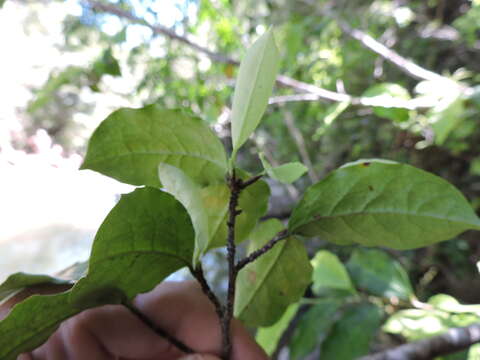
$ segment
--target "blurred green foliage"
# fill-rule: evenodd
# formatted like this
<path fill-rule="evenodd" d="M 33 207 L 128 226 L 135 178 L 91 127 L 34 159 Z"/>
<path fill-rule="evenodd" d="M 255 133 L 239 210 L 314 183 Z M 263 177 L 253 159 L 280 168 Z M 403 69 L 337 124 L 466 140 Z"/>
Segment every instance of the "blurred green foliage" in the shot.
<path fill-rule="evenodd" d="M 386 158 L 411 164 L 441 176 L 455 185 L 480 210 L 480 52 L 480 2 L 476 0 L 333 1 L 285 0 L 172 0 L 168 6 L 172 15 L 167 30 L 189 39 L 194 44 L 238 61 L 242 58 L 244 45 L 251 43 L 273 24 L 281 59 L 280 73 L 305 83 L 357 98 L 384 101 L 386 106 L 370 106 L 354 101 L 315 100 L 279 102 L 268 107 L 266 116 L 256 133 L 238 155 L 240 165 L 253 171 L 262 169 L 258 153 L 263 152 L 271 166 L 298 161 L 311 165 L 309 174 L 293 184 L 300 190 L 311 184 L 311 172 L 320 178 L 340 165 L 359 158 Z M 83 89 L 107 94 L 115 92 L 104 85 L 109 79 L 129 76 L 134 91 L 120 95 L 124 100 L 133 104 L 155 103 L 167 108 L 188 107 L 194 115 L 204 117 L 224 139 L 229 132 L 228 119 L 237 67 L 234 63 L 220 61 L 165 33 L 153 33 L 151 28 L 114 13 L 96 8 L 87 1 L 81 2 L 81 16 L 65 16 L 63 51 L 75 53 L 94 49 L 90 64 L 84 67 L 73 65 L 53 70 L 44 86 L 36 90 L 34 99 L 29 105 L 25 128 L 44 127 L 56 141 L 72 151 L 83 151 L 84 145 L 74 141 L 76 128 L 71 125 L 74 114 L 90 111 L 92 105 L 78 94 Z M 323 322 L 324 314 L 314 304 L 301 322 L 291 344 L 292 355 L 300 357 L 321 346 L 327 355 L 349 347 L 349 336 L 362 339 L 354 356 L 367 352 L 371 340 L 384 341 L 378 334 L 381 320 L 388 318 L 384 331 L 401 335 L 406 341 L 437 333 L 425 331 L 434 323 L 438 331 L 478 321 L 477 308 L 464 308 L 460 303 L 480 303 L 480 286 L 477 264 L 480 259 L 479 234 L 465 233 L 455 240 L 420 250 L 394 253 L 404 266 L 384 253 L 323 244 L 321 238 L 310 250 L 314 255 L 319 247 L 334 251 L 339 257 L 326 263 L 342 280 L 346 273 L 356 289 L 345 291 L 327 291 L 314 269 L 313 294 L 332 307 L 338 307 L 337 323 Z M 369 35 L 404 57 L 442 77 L 443 81 L 415 77 L 370 49 L 341 28 L 338 19 Z M 162 10 L 150 0 L 102 2 L 107 8 L 125 11 L 152 24 L 166 25 Z M 267 340 L 278 339 L 294 313 L 293 309 L 279 324 L 268 328 L 277 335 L 262 335 L 271 353 L 276 346 Z M 365 317 L 365 331 L 348 335 L 339 343 L 330 334 L 347 329 Z M 274 96 L 303 95 L 303 90 L 277 84 Z M 387 105 L 393 100 L 423 100 L 428 106 L 399 107 Z M 434 309 L 413 309 L 409 302 L 414 295 Z M 294 131 L 286 125 L 285 113 L 293 119 Z M 346 269 L 337 268 L 349 258 Z M 364 264 L 374 264 L 366 274 Z M 111 31 L 111 23 L 117 23 L 116 31 Z M 258 335 L 270 333 L 265 328 Z M 67 101 L 74 93 L 74 101 Z"/>

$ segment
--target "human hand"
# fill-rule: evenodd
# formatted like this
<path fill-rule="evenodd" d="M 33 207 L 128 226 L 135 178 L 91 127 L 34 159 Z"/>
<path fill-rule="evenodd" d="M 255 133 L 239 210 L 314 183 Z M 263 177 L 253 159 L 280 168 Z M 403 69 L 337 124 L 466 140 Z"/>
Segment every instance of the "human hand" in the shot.
<path fill-rule="evenodd" d="M 85 311 L 65 321 L 46 343 L 31 353 L 21 355 L 18 360 L 118 360 L 173 360 L 180 359 L 185 355 L 165 339 L 158 335 L 126 308 L 120 305 L 109 305 Z M 221 355 L 221 334 L 219 321 L 213 306 L 196 282 L 163 282 L 151 292 L 137 296 L 134 302 L 135 307 L 153 321 L 156 325 L 200 354 L 211 354 L 189 360 L 218 360 L 217 356 Z M 232 322 L 233 360 L 264 360 L 268 359 L 262 349 L 258 346 L 239 321 L 235 320 Z"/>

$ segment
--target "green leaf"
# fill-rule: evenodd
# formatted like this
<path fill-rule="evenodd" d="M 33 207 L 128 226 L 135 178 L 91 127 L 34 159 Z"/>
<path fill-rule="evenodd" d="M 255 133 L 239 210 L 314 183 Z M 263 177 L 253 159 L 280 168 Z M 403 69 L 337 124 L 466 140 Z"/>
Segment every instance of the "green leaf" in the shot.
<path fill-rule="evenodd" d="M 321 356 L 322 360 L 353 360 L 368 353 L 371 342 L 381 323 L 382 317 L 382 311 L 375 305 L 368 303 L 354 305 L 348 308 L 344 313 L 342 317 L 334 326 L 328 337 L 324 342 L 322 347 Z"/>
<path fill-rule="evenodd" d="M 158 176 L 158 163 L 166 163 L 179 168 L 183 171 L 197 183 L 205 185 L 223 180 L 227 170 L 226 155 L 222 144 L 205 122 L 199 119 L 187 115 L 177 110 L 165 110 L 156 105 L 150 105 L 140 109 L 131 109 L 125 108 L 116 111 L 106 118 L 95 131 L 90 140 L 86 157 L 81 169 L 90 169 L 132 185 L 146 185 L 156 187 L 161 186 Z"/>
<path fill-rule="evenodd" d="M 87 303 L 80 306 L 74 306 L 67 301 L 70 294 L 66 293 L 50 296 L 32 296 L 15 306 L 4 320 L 0 321 L 0 359 L 15 360 L 20 353 L 32 350 L 42 344 L 55 330 L 62 321 L 88 308 Z M 63 271 L 56 277 L 18 273 L 11 275 L 0 287 L 0 304 L 6 300 L 26 288 L 37 285 L 56 284 L 68 284 L 84 275 L 86 268 L 85 263 L 76 263 Z M 112 301 L 112 297 L 107 297 L 101 304 Z"/>
<path fill-rule="evenodd" d="M 225 183 L 210 185 L 202 188 L 196 184 L 184 173 L 179 169 L 167 164 L 159 164 L 159 175 L 165 189 L 179 200 L 187 210 L 192 220 L 195 231 L 196 247 L 194 258 L 194 264 L 208 250 L 212 248 L 226 245 L 227 234 L 228 230 L 227 226 L 228 210 L 230 195 L 230 190 Z M 236 218 L 235 238 L 237 243 L 244 240 L 255 226 L 258 220 L 266 211 L 268 206 L 269 188 L 265 182 L 259 181 L 243 191 L 239 199 L 239 208 L 243 212 Z M 238 172 L 242 179 L 249 177 L 247 173 Z"/>
<path fill-rule="evenodd" d="M 281 165 L 277 167 L 272 167 L 265 158 L 261 152 L 260 154 L 260 158 L 263 165 L 268 175 L 272 178 L 278 181 L 289 185 L 305 174 L 308 170 L 304 165 L 298 162 L 293 162 Z"/>
<path fill-rule="evenodd" d="M 209 201 L 212 190 L 218 192 L 217 186 L 202 189 L 185 173 L 180 169 L 174 166 L 162 163 L 158 167 L 158 171 L 159 177 L 166 191 L 173 195 L 186 209 L 191 219 L 195 233 L 195 250 L 193 256 L 193 263 L 194 265 L 207 249 L 212 238 L 211 234 L 215 231 L 210 224 L 211 221 L 214 228 L 223 216 L 223 210 L 228 202 L 228 197 L 224 196 L 219 196 L 220 201 Z M 208 202 L 208 210 L 203 199 Z"/>
<path fill-rule="evenodd" d="M 312 352 L 323 342 L 337 319 L 336 313 L 340 307 L 341 302 L 329 299 L 327 300 L 320 300 L 307 311 L 301 318 L 295 330 L 289 345 L 291 359 L 294 360 L 303 358 Z"/>
<path fill-rule="evenodd" d="M 0 358 L 4 360 L 16 360 L 21 353 L 34 349 L 44 343 L 56 329 L 62 321 L 82 311 L 82 308 L 72 306 L 68 301 L 68 293 L 63 293 L 50 296 L 33 296 L 14 307 L 8 317 L 0 322 Z"/>
<path fill-rule="evenodd" d="M 97 297 L 95 303 L 94 301 L 72 304 L 69 300 L 71 289 L 69 291 L 53 295 L 35 295 L 16 305 L 5 319 L 0 322 L 0 359 L 5 360 L 16 360 L 21 353 L 33 350 L 45 342 L 50 336 L 57 329 L 61 322 L 91 307 L 119 303 L 117 293 L 113 292 L 104 293 L 102 297 Z"/>
<path fill-rule="evenodd" d="M 439 177 L 409 165 L 373 159 L 350 163 L 332 172 L 324 179 L 307 189 L 303 197 L 293 211 L 289 224 L 290 233 L 308 236 L 319 236 L 324 240 L 343 245 L 357 243 L 366 246 L 383 246 L 399 249 L 410 249 L 429 245 L 440 241 L 449 239 L 468 229 L 480 229 L 480 220 L 462 194 L 453 186 Z"/>
<path fill-rule="evenodd" d="M 235 159 L 236 152 L 245 142 L 258 125 L 265 110 L 274 85 L 279 65 L 279 56 L 271 28 L 255 42 L 248 50 L 241 63 L 237 78 L 233 100 L 231 120 L 232 122 L 232 132 L 233 150 L 232 159 Z"/>
<path fill-rule="evenodd" d="M 129 194 L 123 196 L 103 222 L 95 237 L 89 264 L 89 271 L 86 278 L 81 279 L 72 290 L 71 300 L 77 303 L 83 303 L 91 301 L 97 301 L 97 296 L 104 297 L 103 293 L 113 290 L 122 292 L 127 298 L 131 299 L 137 294 L 149 291 L 166 277 L 175 271 L 190 264 L 193 256 L 194 241 L 194 234 L 190 219 L 187 212 L 181 204 L 170 195 L 157 189 L 151 188 L 140 188 Z"/>
<path fill-rule="evenodd" d="M 313 267 L 313 278 L 312 291 L 317 296 L 337 294 L 343 296 L 356 294 L 356 291 L 344 266 L 340 261 L 337 256 L 330 252 L 325 250 L 317 252 L 317 253 L 311 262 Z"/>
<path fill-rule="evenodd" d="M 365 290 L 374 295 L 390 298 L 391 297 L 396 297 L 403 300 L 409 300 L 414 294 L 407 273 L 399 263 L 384 252 L 379 250 L 370 249 L 356 249 L 347 263 L 347 267 L 354 282 L 357 287 Z"/>
<path fill-rule="evenodd" d="M 9 276 L 0 286 L 0 304 L 6 301 L 10 298 L 24 289 L 27 288 L 38 285 L 53 284 L 67 284 L 71 283 L 71 281 L 49 276 L 45 275 L 38 275 L 19 272 Z"/>
<path fill-rule="evenodd" d="M 246 188 L 240 195 L 238 208 L 242 210 L 242 213 L 236 218 L 236 227 L 235 232 L 236 242 L 240 242 L 246 239 L 257 224 L 258 220 L 267 213 L 270 194 L 270 189 L 267 183 L 263 180 L 259 180 L 252 185 Z M 237 169 L 237 174 L 244 180 L 250 178 L 250 174 L 246 173 L 239 173 Z M 222 244 L 225 245 L 225 239 Z"/>
<path fill-rule="evenodd" d="M 310 282 L 311 274 L 311 266 L 303 243 L 294 237 L 290 237 L 281 241 L 270 250 L 254 262 L 248 265 L 240 271 L 237 280 L 237 285 L 234 314 L 249 326 L 268 326 L 275 323 L 279 319 L 290 304 L 299 300 Z M 250 251 L 260 248 L 284 228 L 281 222 L 275 219 L 259 224 L 256 230 L 252 233 Z"/>
<path fill-rule="evenodd" d="M 377 106 L 373 107 L 373 111 L 377 116 L 399 122 L 407 121 L 409 118 L 409 110 L 405 108 L 401 108 L 392 106 L 395 101 L 402 100 L 410 100 L 410 95 L 408 91 L 400 85 L 393 83 L 380 83 L 382 84 L 377 84 L 369 88 L 362 96 L 366 98 L 371 98 L 376 101 L 379 101 L 386 105 L 381 107 Z"/>
<path fill-rule="evenodd" d="M 427 117 L 433 128 L 435 135 L 435 144 L 442 145 L 445 141 L 450 133 L 460 124 L 464 117 L 465 107 L 465 102 L 460 92 L 448 96 L 438 101 L 438 105 L 436 106 L 427 113 Z"/>
<path fill-rule="evenodd" d="M 7 0 L 0 0 L 0 8 L 2 8 L 4 4 L 6 1 Z"/>
<path fill-rule="evenodd" d="M 269 356 L 271 356 L 275 350 L 280 339 L 294 317 L 297 312 L 299 305 L 298 303 L 294 303 L 289 306 L 280 319 L 274 324 L 268 327 L 263 327 L 258 329 L 255 339 L 258 344 L 262 347 Z"/>

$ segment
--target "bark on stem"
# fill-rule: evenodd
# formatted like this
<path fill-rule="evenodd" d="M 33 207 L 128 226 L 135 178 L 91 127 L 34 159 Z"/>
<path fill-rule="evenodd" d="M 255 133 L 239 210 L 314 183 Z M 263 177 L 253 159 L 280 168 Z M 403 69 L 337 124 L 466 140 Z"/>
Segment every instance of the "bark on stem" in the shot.
<path fill-rule="evenodd" d="M 282 230 L 284 231 L 279 232 L 276 237 L 272 239 L 261 248 L 253 252 L 243 259 L 238 262 L 236 266 L 236 271 L 239 271 L 248 264 L 254 261 L 262 255 L 269 251 L 272 248 L 279 242 L 289 237 L 290 235 L 287 230 Z"/>
<path fill-rule="evenodd" d="M 236 218 L 240 213 L 242 211 L 237 209 L 239 197 L 244 185 L 243 181 L 237 178 L 234 169 L 228 180 L 230 189 L 229 214 L 227 223 L 228 231 L 227 245 L 228 271 L 229 277 L 227 300 L 226 307 L 222 321 L 222 342 L 223 354 L 225 359 L 230 359 L 231 352 L 232 348 L 230 332 L 231 321 L 233 316 L 237 272 L 235 265 L 236 248 L 235 241 L 235 228 Z M 249 185 L 253 183 L 249 181 Z"/>

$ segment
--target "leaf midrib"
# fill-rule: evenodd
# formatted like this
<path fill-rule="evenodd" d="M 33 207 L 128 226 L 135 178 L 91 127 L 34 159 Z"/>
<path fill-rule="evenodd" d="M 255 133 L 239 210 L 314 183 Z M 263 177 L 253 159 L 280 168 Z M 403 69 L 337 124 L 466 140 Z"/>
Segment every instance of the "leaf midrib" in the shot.
<path fill-rule="evenodd" d="M 480 220 L 477 220 L 477 223 L 466 222 L 463 220 L 424 214 L 413 213 L 409 212 L 391 211 L 361 211 L 355 212 L 341 214 L 329 215 L 313 215 L 313 220 L 301 225 L 296 227 L 304 226 L 321 220 L 326 219 L 338 217 L 343 217 L 363 215 L 373 215 L 377 214 L 384 215 L 405 215 L 418 217 L 431 218 L 437 220 L 450 221 L 472 226 L 474 230 L 475 229 L 480 230 Z M 315 220 L 315 216 L 318 216 L 319 218 Z"/>
<path fill-rule="evenodd" d="M 239 141 L 243 138 L 245 130 L 245 120 L 247 116 L 251 111 L 251 104 L 253 100 L 252 91 L 253 93 L 252 89 L 255 89 L 257 84 L 260 72 L 261 65 L 263 65 L 266 53 L 265 50 L 268 43 L 266 40 L 262 46 L 261 59 L 257 64 L 255 71 L 255 75 L 254 80 L 253 82 L 250 82 L 249 90 L 249 94 L 247 102 L 247 106 L 246 106 L 244 111 L 242 111 L 243 117 L 242 125 L 238 139 L 238 142 L 242 143 Z"/>
<path fill-rule="evenodd" d="M 102 163 L 106 161 L 109 161 L 113 159 L 121 157 L 125 157 L 135 155 L 162 155 L 179 156 L 197 158 L 204 160 L 219 166 L 222 170 L 226 170 L 226 163 L 221 163 L 209 157 L 206 157 L 201 155 L 182 152 L 153 151 L 132 151 L 134 152 L 116 154 L 111 156 L 102 157 L 100 160 L 92 161 L 86 161 L 85 163 L 86 165 L 91 164 L 95 164 Z"/>

